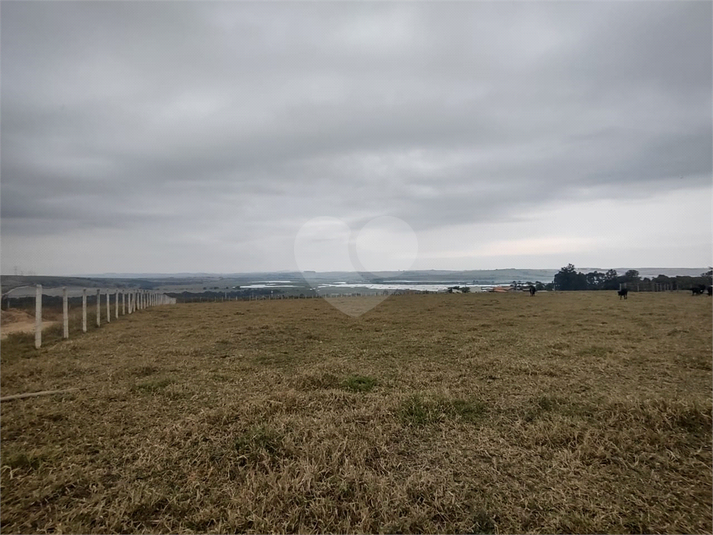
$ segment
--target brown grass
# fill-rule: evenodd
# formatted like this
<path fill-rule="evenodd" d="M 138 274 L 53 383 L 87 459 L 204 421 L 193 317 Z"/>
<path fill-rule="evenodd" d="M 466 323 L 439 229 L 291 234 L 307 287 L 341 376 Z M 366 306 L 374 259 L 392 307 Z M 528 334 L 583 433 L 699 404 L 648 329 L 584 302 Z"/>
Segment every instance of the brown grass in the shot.
<path fill-rule="evenodd" d="M 350 318 L 320 299 L 190 304 L 154 308 L 125 317 L 83 335 L 75 329 L 69 342 L 54 337 L 38 352 L 32 348 L 32 335 L 11 335 L 2 345 L 2 395 L 82 386 L 79 392 L 2 403 L 2 490 L 0 519 L 3 532 L 144 532 L 177 533 L 203 532 L 678 533 L 710 533 L 712 500 L 711 409 L 711 300 L 680 293 L 635 294 L 620 302 L 613 291 L 527 295 L 506 294 L 394 296 L 360 318 Z"/>

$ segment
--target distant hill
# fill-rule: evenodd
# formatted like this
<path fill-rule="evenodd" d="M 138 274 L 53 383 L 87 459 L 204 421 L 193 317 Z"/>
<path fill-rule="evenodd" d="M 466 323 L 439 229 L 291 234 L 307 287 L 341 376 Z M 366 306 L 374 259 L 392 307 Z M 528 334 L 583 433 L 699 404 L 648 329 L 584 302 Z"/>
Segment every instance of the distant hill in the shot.
<path fill-rule="evenodd" d="M 226 274 L 210 273 L 184 273 L 166 274 L 146 273 L 136 274 L 114 273 L 80 277 L 64 276 L 1 276 L 2 294 L 15 289 L 13 296 L 32 295 L 36 284 L 42 284 L 46 293 L 56 292 L 65 285 L 71 290 L 79 288 L 163 288 L 166 292 L 173 288 L 197 291 L 217 285 L 223 290 L 268 281 L 286 281 L 298 287 L 317 284 L 342 282 L 352 286 L 365 283 L 456 284 L 508 284 L 513 281 L 550 283 L 559 269 L 527 269 L 507 268 L 491 270 L 432 270 L 388 271 L 369 273 L 345 272 L 309 272 L 287 271 Z M 619 276 L 631 269 L 636 269 L 642 278 L 663 275 L 671 277 L 680 276 L 699 276 L 709 268 L 638 268 L 616 267 Z M 610 268 L 576 268 L 580 272 L 588 273 L 594 271 L 605 272 Z"/>
<path fill-rule="evenodd" d="M 640 277 L 644 278 L 647 277 L 652 278 L 660 275 L 664 275 L 669 277 L 682 276 L 698 276 L 710 270 L 704 267 L 698 268 L 652 268 L 648 267 L 644 268 L 616 267 L 618 268 L 614 268 L 618 275 L 623 275 L 628 271 L 633 269 L 639 272 Z M 594 271 L 605 272 L 610 268 L 579 268 L 576 270 L 586 273 L 592 272 Z"/>

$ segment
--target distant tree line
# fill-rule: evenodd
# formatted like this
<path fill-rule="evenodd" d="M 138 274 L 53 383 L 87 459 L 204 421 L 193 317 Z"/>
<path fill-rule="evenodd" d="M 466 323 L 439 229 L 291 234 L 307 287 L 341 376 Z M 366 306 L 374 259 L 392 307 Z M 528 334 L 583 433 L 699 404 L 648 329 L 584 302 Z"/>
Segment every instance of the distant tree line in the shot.
<path fill-rule="evenodd" d="M 664 285 L 673 290 L 686 290 L 703 285 L 708 286 L 713 283 L 713 269 L 694 277 L 690 276 L 680 276 L 670 277 L 661 274 L 652 278 L 647 277 L 641 278 L 638 270 L 629 270 L 621 276 L 613 269 L 603 272 L 596 271 L 588 273 L 578 272 L 574 265 L 570 263 L 555 274 L 553 284 L 555 290 L 564 291 L 589 290 L 617 290 L 623 284 L 630 289 L 639 289 L 643 291 L 653 290 L 654 285 Z"/>

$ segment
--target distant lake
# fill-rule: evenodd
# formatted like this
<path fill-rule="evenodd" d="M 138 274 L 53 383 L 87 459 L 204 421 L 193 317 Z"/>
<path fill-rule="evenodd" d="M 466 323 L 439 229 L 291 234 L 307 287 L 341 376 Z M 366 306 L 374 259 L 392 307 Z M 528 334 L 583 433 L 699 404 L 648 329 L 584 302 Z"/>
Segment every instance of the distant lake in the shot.
<path fill-rule="evenodd" d="M 328 291 L 320 292 L 320 290 L 329 288 L 342 290 L 347 289 L 357 291 L 360 289 L 387 291 L 410 290 L 435 292 L 444 291 L 451 287 L 457 286 L 470 288 L 472 292 L 484 291 L 490 288 L 500 286 L 496 285 L 457 283 L 427 283 L 423 284 L 410 282 L 396 283 L 355 283 L 338 282 L 334 283 L 327 283 L 318 285 L 317 289 L 319 293 L 329 293 Z"/>

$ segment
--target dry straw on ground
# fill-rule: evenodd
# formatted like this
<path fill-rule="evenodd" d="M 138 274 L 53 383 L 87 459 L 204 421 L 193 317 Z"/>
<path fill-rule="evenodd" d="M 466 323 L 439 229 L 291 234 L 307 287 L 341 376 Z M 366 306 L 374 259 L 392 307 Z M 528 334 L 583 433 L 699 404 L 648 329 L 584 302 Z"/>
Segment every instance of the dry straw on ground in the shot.
<path fill-rule="evenodd" d="M 621 302 L 612 291 L 528 295 L 510 294 L 394 296 L 358 319 L 346 316 L 321 299 L 191 304 L 145 310 L 64 341 L 48 333 L 46 346 L 36 352 L 30 335 L 11 335 L 2 346 L 2 395 L 80 387 L 76 392 L 2 403 L 2 531 L 27 533 L 354 532 L 711 533 L 711 301 L 681 293 L 635 294 Z"/>

